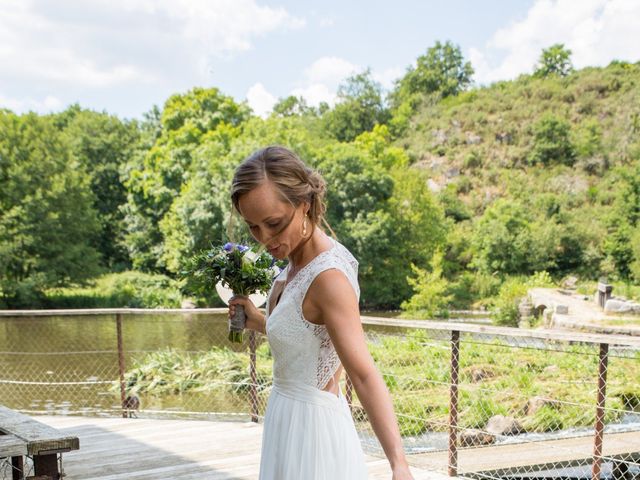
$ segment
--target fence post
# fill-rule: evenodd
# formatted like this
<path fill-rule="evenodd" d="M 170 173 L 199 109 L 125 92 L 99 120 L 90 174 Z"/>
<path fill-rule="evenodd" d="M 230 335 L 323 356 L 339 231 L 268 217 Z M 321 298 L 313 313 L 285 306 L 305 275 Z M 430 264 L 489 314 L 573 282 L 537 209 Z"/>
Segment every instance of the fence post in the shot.
<path fill-rule="evenodd" d="M 450 404 L 449 423 L 448 456 L 448 476 L 457 476 L 458 464 L 457 437 L 458 409 L 458 393 L 459 371 L 459 361 L 460 331 L 453 330 L 451 333 L 451 366 Z"/>
<path fill-rule="evenodd" d="M 257 423 L 258 423 L 258 409 L 257 386 L 256 349 L 257 351 L 256 331 L 251 330 L 249 334 L 250 360 L 250 372 L 251 384 L 250 391 L 251 413 L 251 421 Z"/>
<path fill-rule="evenodd" d="M 119 370 L 120 390 L 122 413 L 123 418 L 127 418 L 127 414 L 125 406 L 126 399 L 125 382 L 124 378 L 125 368 L 125 364 L 123 344 L 122 331 L 122 314 L 117 312 L 116 317 L 117 341 Z"/>
<path fill-rule="evenodd" d="M 608 344 L 602 343 L 600 344 L 597 395 L 597 403 L 595 421 L 594 446 L 593 453 L 592 476 L 592 480 L 599 480 L 601 471 L 602 457 L 602 451 L 604 424 L 604 412 L 606 396 L 607 366 L 608 368 Z"/>

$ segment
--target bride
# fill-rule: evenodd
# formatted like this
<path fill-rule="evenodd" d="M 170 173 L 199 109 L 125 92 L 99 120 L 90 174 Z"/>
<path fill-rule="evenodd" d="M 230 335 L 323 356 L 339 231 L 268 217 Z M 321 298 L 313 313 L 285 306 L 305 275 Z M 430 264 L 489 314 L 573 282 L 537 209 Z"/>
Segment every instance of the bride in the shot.
<path fill-rule="evenodd" d="M 339 385 L 343 369 L 347 372 L 391 466 L 393 480 L 413 480 L 405 456 L 389 392 L 368 351 L 359 313 L 358 261 L 338 240 L 327 235 L 320 225 L 322 221 L 333 232 L 324 218 L 325 183 L 319 173 L 309 168 L 291 151 L 279 146 L 271 146 L 255 152 L 238 166 L 233 179 L 231 197 L 234 208 L 243 218 L 255 239 L 262 244 L 278 259 L 288 258 L 288 265 L 276 278 L 269 293 L 264 316 L 247 297 L 237 296 L 230 300 L 229 315 L 234 315 L 236 305 L 243 305 L 247 318 L 245 327 L 266 334 L 274 359 L 273 385 L 265 413 L 259 480 L 363 480 L 368 478 L 364 455 L 348 405 Z"/>

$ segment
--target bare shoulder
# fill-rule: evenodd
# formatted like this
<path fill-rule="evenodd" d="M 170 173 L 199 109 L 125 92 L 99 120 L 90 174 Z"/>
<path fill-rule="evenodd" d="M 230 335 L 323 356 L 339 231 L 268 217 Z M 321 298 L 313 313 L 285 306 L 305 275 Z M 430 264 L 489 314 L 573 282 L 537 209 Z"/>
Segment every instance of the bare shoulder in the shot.
<path fill-rule="evenodd" d="M 305 317 L 313 323 L 329 325 L 334 322 L 343 322 L 350 317 L 359 319 L 359 308 L 357 296 L 345 272 L 337 267 L 333 267 L 323 271 L 316 276 L 309 287 L 303 306 Z"/>

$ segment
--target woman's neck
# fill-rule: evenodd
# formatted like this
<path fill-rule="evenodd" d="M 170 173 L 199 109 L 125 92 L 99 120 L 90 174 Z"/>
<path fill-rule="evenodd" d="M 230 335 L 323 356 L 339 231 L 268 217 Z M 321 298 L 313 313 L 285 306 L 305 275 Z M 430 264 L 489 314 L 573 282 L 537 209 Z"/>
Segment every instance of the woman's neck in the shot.
<path fill-rule="evenodd" d="M 295 272 L 308 263 L 320 253 L 332 247 L 330 238 L 319 228 L 315 227 L 309 239 L 305 240 L 301 240 L 300 244 L 294 249 L 288 257 L 291 268 Z"/>

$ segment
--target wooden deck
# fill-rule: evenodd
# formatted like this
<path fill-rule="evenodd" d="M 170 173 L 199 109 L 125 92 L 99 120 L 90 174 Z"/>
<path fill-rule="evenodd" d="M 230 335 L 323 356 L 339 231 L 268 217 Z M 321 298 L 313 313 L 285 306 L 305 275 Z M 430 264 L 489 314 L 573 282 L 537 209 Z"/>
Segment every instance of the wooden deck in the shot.
<path fill-rule="evenodd" d="M 63 454 L 63 465 L 67 480 L 156 480 L 160 478 L 181 479 L 241 480 L 258 479 L 262 425 L 249 422 L 221 422 L 186 420 L 164 420 L 51 416 L 35 416 L 36 419 L 61 431 L 80 438 L 80 450 Z M 390 480 L 391 474 L 386 458 L 367 456 L 370 480 Z M 447 476 L 418 468 L 411 468 L 416 480 L 444 480 Z"/>

